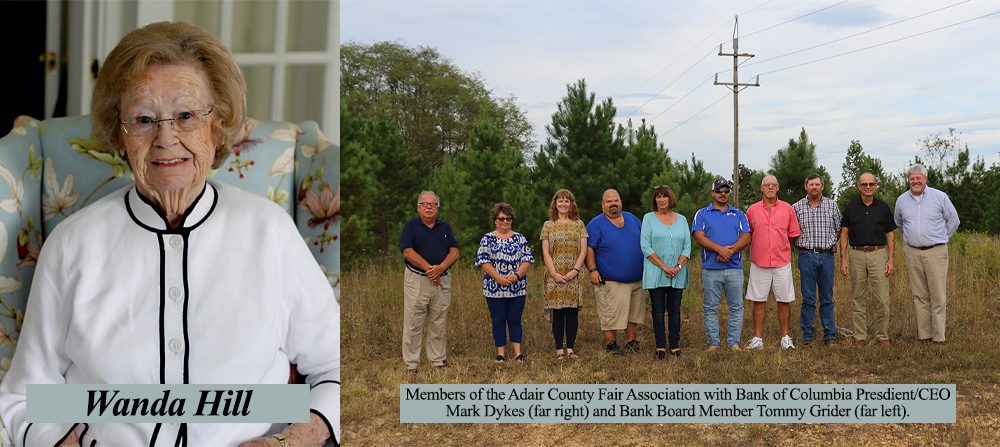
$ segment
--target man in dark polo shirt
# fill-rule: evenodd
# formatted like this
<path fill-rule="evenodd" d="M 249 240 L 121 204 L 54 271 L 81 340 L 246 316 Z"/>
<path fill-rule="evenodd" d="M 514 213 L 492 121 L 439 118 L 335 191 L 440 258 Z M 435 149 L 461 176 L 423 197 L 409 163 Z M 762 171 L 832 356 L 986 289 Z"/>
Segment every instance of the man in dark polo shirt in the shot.
<path fill-rule="evenodd" d="M 404 307 L 402 341 L 402 354 L 407 370 L 416 371 L 420 361 L 421 342 L 425 320 L 427 320 L 428 331 L 426 356 L 434 366 L 443 367 L 447 365 L 447 337 L 446 333 L 447 313 L 451 298 L 451 279 L 448 275 L 448 269 L 459 259 L 458 244 L 451 228 L 447 223 L 437 219 L 440 203 L 439 197 L 433 191 L 424 191 L 419 196 L 417 204 L 418 217 L 412 219 L 405 224 L 400 237 L 400 246 L 404 259 Z"/>
<path fill-rule="evenodd" d="M 893 215 L 887 204 L 874 196 L 878 185 L 873 174 L 865 173 L 859 177 L 858 184 L 860 197 L 849 202 L 845 208 L 841 225 L 840 247 L 841 273 L 846 276 L 850 273 L 853 301 L 853 330 L 856 346 L 864 346 L 872 334 L 880 347 L 888 346 L 889 298 L 889 281 L 887 277 L 892 275 L 894 268 L 894 243 L 893 232 L 896 228 Z M 877 302 L 873 330 L 874 334 L 869 333 L 867 322 L 866 293 L 869 284 Z"/>

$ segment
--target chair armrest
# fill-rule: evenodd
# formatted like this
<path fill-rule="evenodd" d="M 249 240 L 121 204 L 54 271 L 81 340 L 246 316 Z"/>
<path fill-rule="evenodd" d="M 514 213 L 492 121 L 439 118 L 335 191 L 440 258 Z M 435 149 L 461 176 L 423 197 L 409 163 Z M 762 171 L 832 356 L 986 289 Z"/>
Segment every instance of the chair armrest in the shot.
<path fill-rule="evenodd" d="M 36 260 L 42 243 L 42 196 L 41 192 L 43 159 L 41 140 L 45 123 L 26 116 L 21 116 L 16 120 L 10 133 L 0 139 L 0 368 L 6 369 L 9 365 L 24 317 L 24 311 Z"/>
<path fill-rule="evenodd" d="M 300 129 L 296 143 L 295 156 L 295 185 L 297 185 L 297 205 L 294 213 L 297 226 L 333 287 L 339 290 L 340 259 L 340 152 L 338 147 L 328 140 L 315 122 L 306 121 L 299 124 Z"/>

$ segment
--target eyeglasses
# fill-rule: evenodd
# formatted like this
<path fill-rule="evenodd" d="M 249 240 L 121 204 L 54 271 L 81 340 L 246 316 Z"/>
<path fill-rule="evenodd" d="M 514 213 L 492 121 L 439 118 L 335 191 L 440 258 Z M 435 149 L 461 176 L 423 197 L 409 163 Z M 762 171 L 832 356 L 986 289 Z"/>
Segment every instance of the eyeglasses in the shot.
<path fill-rule="evenodd" d="M 670 190 L 671 188 L 667 185 L 659 185 L 659 186 L 652 187 L 654 191 L 662 188 Z"/>
<path fill-rule="evenodd" d="M 139 137 L 147 137 L 153 134 L 154 130 L 159 128 L 161 122 L 170 122 L 178 132 L 185 132 L 197 130 L 203 127 L 207 122 L 207 118 L 214 110 L 214 105 L 207 111 L 196 110 L 184 111 L 174 113 L 172 117 L 159 119 L 149 116 L 141 115 L 126 119 L 120 119 L 120 123 L 127 134 Z"/>
<path fill-rule="evenodd" d="M 859 186 L 862 187 L 873 187 L 877 186 L 877 183 L 875 182 L 870 182 L 866 183 L 859 183 Z"/>
<path fill-rule="evenodd" d="M 433 202 L 418 202 L 418 206 L 424 207 L 427 208 L 433 208 L 438 206 L 440 204 Z"/>
<path fill-rule="evenodd" d="M 720 194 L 730 194 L 732 190 L 728 189 L 719 189 L 721 190 L 716 190 L 713 192 Z"/>
<path fill-rule="evenodd" d="M 502 222 L 512 222 L 514 218 L 510 217 L 497 217 L 495 220 Z"/>

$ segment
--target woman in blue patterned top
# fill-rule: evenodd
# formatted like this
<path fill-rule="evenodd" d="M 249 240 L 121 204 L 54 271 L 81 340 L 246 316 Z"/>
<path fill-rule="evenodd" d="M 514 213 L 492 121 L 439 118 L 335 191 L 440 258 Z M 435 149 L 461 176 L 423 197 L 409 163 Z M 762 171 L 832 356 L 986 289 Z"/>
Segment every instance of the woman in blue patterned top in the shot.
<path fill-rule="evenodd" d="M 527 285 L 526 275 L 534 260 L 528 242 L 524 236 L 512 230 L 514 211 L 510 204 L 500 202 L 493 207 L 491 214 L 497 229 L 484 235 L 479 246 L 475 264 L 484 270 L 483 292 L 491 315 L 493 336 L 497 352 L 495 360 L 498 364 L 506 361 L 506 339 L 508 330 L 516 361 L 524 362 L 524 356 L 521 351 L 522 331 L 521 317 L 525 306 Z"/>

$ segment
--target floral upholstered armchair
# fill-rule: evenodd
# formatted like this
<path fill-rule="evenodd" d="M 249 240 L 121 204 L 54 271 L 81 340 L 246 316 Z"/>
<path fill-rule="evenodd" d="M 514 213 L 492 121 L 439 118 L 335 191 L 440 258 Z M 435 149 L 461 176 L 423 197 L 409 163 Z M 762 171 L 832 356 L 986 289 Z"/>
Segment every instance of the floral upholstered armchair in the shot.
<path fill-rule="evenodd" d="M 49 119 L 42 121 L 23 116 L 16 120 L 12 131 L 0 140 L 0 285 L 0 378 L 8 371 L 21 326 L 36 259 L 45 238 L 61 220 L 108 193 L 131 183 L 129 167 L 115 152 L 99 147 L 90 138 L 90 120 L 88 116 Z M 209 181 L 227 183 L 260 195 L 281 205 L 291 216 L 334 288 L 339 282 L 339 150 L 322 133 L 315 122 L 309 121 L 297 124 L 284 122 L 250 121 L 244 127 L 243 137 L 222 167 L 209 175 Z"/>

